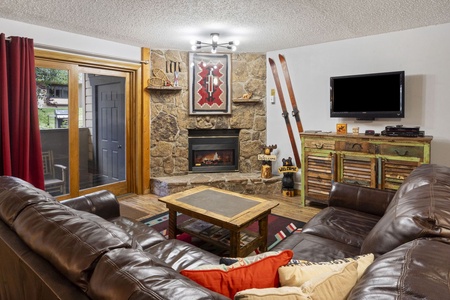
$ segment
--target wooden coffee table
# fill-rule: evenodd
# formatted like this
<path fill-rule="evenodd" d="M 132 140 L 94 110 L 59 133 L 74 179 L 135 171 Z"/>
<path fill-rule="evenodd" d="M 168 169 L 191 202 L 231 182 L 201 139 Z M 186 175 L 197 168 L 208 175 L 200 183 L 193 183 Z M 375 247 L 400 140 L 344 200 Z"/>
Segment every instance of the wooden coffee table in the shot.
<path fill-rule="evenodd" d="M 164 202 L 169 210 L 169 238 L 174 239 L 179 231 L 186 232 L 203 240 L 225 249 L 229 249 L 229 255 L 233 257 L 245 257 L 257 248 L 263 252 L 267 251 L 268 217 L 272 208 L 276 207 L 279 203 L 274 201 L 269 201 L 253 196 L 241 194 L 206 186 L 200 186 L 181 192 L 160 198 L 159 201 Z M 177 224 L 177 212 L 193 217 L 182 224 Z M 247 227 L 258 220 L 259 228 L 259 233 L 254 233 L 246 230 Z"/>

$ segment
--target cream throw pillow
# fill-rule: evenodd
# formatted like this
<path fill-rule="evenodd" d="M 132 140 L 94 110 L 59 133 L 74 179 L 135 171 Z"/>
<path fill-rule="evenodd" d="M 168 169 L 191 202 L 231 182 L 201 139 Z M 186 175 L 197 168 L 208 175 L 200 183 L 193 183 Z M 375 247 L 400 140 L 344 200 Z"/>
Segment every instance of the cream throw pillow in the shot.
<path fill-rule="evenodd" d="M 337 270 L 327 274 L 323 274 L 312 279 L 304 283 L 301 287 L 302 291 L 311 297 L 308 299 L 319 300 L 329 299 L 338 300 L 345 300 L 356 283 L 358 278 L 357 269 L 357 262 L 352 262 L 343 267 L 341 265 L 341 270 Z"/>
<path fill-rule="evenodd" d="M 300 287 L 282 287 L 278 288 L 253 289 L 244 290 L 235 294 L 234 300 L 260 300 L 264 299 L 269 300 L 306 300 L 311 299 L 308 295 L 303 293 Z"/>
<path fill-rule="evenodd" d="M 357 262 L 357 269 L 358 279 L 360 278 L 368 266 L 374 261 L 374 254 L 366 254 L 352 258 L 340 259 L 328 262 L 304 262 L 280 267 L 278 270 L 281 286 L 294 286 L 298 287 L 317 276 L 323 275 L 331 272 L 335 272 L 340 270 L 344 267 L 353 262 Z"/>
<path fill-rule="evenodd" d="M 335 300 L 345 300 L 356 283 L 358 275 L 357 272 L 357 262 L 351 262 L 345 265 L 337 265 L 336 270 L 322 274 L 306 282 L 300 287 L 291 287 L 287 286 L 278 288 L 252 289 L 241 291 L 235 294 L 234 300 L 318 300 L 326 300 L 330 299 Z"/>

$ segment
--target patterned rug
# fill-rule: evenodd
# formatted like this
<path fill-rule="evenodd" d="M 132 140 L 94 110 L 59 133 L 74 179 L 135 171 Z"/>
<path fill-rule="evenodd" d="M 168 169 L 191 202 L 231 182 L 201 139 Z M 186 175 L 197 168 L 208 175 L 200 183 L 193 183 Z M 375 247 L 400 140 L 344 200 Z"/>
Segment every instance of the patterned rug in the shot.
<path fill-rule="evenodd" d="M 287 237 L 296 232 L 300 232 L 305 223 L 303 222 L 280 216 L 272 214 L 270 214 L 268 220 L 268 250 L 270 250 Z M 168 227 L 168 213 L 166 212 L 141 221 L 147 225 L 153 227 L 162 234 L 167 237 L 168 233 L 167 229 Z M 218 251 L 215 246 L 193 237 L 186 233 L 183 233 L 177 236 L 177 239 L 185 241 L 200 247 L 201 248 L 210 252 L 222 255 L 227 254 L 222 251 Z M 177 222 L 179 224 L 189 219 L 191 217 L 178 213 Z M 246 229 L 258 233 L 258 222 L 255 222 Z"/>

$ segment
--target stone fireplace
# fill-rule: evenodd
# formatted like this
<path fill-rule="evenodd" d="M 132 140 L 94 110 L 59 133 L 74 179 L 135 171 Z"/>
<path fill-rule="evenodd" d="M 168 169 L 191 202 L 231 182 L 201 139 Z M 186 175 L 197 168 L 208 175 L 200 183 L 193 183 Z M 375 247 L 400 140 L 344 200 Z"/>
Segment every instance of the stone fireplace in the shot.
<path fill-rule="evenodd" d="M 239 171 L 239 129 L 220 129 L 216 130 L 189 130 L 188 136 L 189 164 L 189 172 L 195 173 L 214 172 L 230 172 Z"/>
<path fill-rule="evenodd" d="M 183 88 L 177 91 L 157 90 L 149 91 L 151 98 L 151 126 L 150 131 L 151 143 L 150 148 L 151 178 L 176 177 L 189 174 L 206 174 L 210 175 L 217 172 L 217 177 L 224 177 L 226 172 L 260 174 L 261 163 L 257 158 L 266 142 L 266 54 L 250 53 L 232 54 L 231 65 L 231 85 L 232 89 L 231 102 L 231 114 L 221 115 L 189 115 L 189 97 L 188 78 L 189 52 L 170 50 L 151 50 L 151 70 L 162 69 L 171 81 L 175 75 L 166 68 L 168 62 L 180 62 L 179 85 Z M 225 171 L 223 167 L 215 169 L 205 165 L 196 166 L 192 164 L 189 147 L 190 133 L 202 130 L 214 132 L 235 131 L 238 136 L 238 153 L 230 154 L 217 152 L 218 157 L 229 156 L 233 158 L 235 166 L 230 170 Z M 236 100 L 246 93 L 252 93 L 254 98 L 260 100 L 247 103 L 241 103 Z M 206 158 L 205 163 L 214 163 L 214 151 L 212 158 Z M 202 151 L 210 149 L 195 149 L 195 151 Z"/>
<path fill-rule="evenodd" d="M 272 194 L 281 192 L 281 175 L 276 175 L 269 179 L 261 178 L 261 162 L 257 159 L 266 144 L 266 54 L 250 53 L 232 54 L 231 65 L 231 114 L 223 115 L 189 115 L 188 60 L 188 52 L 169 50 L 151 50 L 151 69 L 163 69 L 171 81 L 174 75 L 165 67 L 172 62 L 179 62 L 179 85 L 183 88 L 177 91 L 161 90 L 151 90 L 151 126 L 150 130 L 151 142 L 150 157 L 151 169 L 150 192 L 160 196 L 168 195 L 201 185 L 206 185 L 246 194 Z M 256 100 L 246 103 L 236 101 L 246 93 L 252 93 Z M 229 137 L 230 132 L 234 137 Z"/>

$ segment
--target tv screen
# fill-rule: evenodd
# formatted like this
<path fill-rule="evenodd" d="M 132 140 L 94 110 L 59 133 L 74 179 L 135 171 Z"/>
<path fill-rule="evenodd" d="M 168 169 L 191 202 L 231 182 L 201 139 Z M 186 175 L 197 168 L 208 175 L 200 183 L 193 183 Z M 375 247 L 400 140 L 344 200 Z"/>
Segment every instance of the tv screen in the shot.
<path fill-rule="evenodd" d="M 330 79 L 330 117 L 345 117 L 361 119 L 390 118 L 404 118 L 404 71 L 396 71 L 394 72 L 379 73 L 332 77 Z"/>

